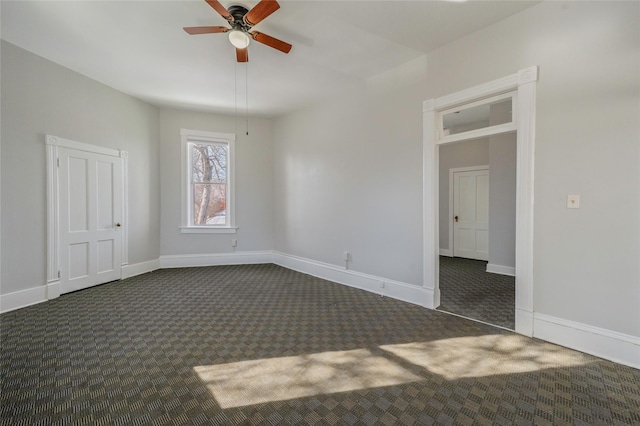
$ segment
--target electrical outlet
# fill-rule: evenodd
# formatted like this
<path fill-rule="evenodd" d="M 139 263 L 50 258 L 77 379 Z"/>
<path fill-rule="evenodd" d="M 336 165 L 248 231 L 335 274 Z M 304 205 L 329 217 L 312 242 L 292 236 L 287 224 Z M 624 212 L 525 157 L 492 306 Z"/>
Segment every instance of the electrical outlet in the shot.
<path fill-rule="evenodd" d="M 574 209 L 576 209 L 580 208 L 580 195 L 568 195 L 567 198 L 567 208 Z"/>
<path fill-rule="evenodd" d="M 345 261 L 349 261 L 350 259 L 350 252 L 346 251 L 344 251 L 343 254 L 343 260 Z"/>
<path fill-rule="evenodd" d="M 235 248 L 236 246 L 237 248 L 237 241 L 236 239 L 232 239 L 231 242 L 231 246 Z"/>

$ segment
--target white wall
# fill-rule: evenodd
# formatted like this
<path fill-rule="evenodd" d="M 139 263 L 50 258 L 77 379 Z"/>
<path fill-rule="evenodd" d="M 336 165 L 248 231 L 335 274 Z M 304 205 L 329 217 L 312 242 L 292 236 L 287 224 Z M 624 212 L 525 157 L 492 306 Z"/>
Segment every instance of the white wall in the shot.
<path fill-rule="evenodd" d="M 2 152 L 2 139 L 1 130 L 0 131 L 0 295 L 2 292 L 2 235 L 2 196 L 1 198 L 2 190 Z M 2 46 L 0 41 L 0 81 L 1 83 L 2 65 L 2 54 L 1 56 Z M 0 105 L 0 130 L 2 127 L 2 109 Z M 2 98 L 2 85 L 0 82 L 0 101 Z M 1 21 L 1 15 L 2 7 L 0 7 L 0 23 Z"/>
<path fill-rule="evenodd" d="M 410 283 L 422 283 L 422 219 L 421 102 L 512 74 L 533 65 L 539 65 L 535 162 L 534 309 L 537 313 L 631 336 L 640 336 L 640 185 L 639 118 L 640 80 L 640 2 L 545 2 L 428 54 L 426 73 L 409 79 L 399 71 L 396 81 L 390 72 L 384 82 L 397 85 L 396 91 L 355 90 L 345 96 L 278 119 L 274 124 L 276 211 L 275 249 L 340 266 L 342 250 L 353 251 L 352 269 Z M 566 210 L 566 194 L 582 194 L 582 207 L 578 210 Z"/>
<path fill-rule="evenodd" d="M 489 220 L 489 246 L 488 269 L 493 271 L 498 270 L 505 272 L 515 272 L 516 216 L 516 180 L 517 142 L 515 132 L 490 136 L 489 141 L 489 163 L 491 169 L 489 179 L 489 203 L 490 207 Z M 500 124 L 509 121 L 512 107 L 508 104 L 497 104 L 490 107 L 490 124 Z"/>
<path fill-rule="evenodd" d="M 421 170 L 422 156 L 421 95 L 426 65 L 423 58 L 370 81 L 366 88 L 359 88 L 332 101 L 277 119 L 274 124 L 274 160 L 276 200 L 275 229 L 275 249 L 281 252 L 339 266 L 343 266 L 342 251 L 350 251 L 352 258 L 349 266 L 352 270 L 416 285 L 422 284 L 422 199 Z"/>
<path fill-rule="evenodd" d="M 447 144 L 439 146 L 439 237 L 441 250 L 450 250 L 449 243 L 449 223 L 450 219 L 449 204 L 450 187 L 449 176 L 449 169 L 456 168 L 484 165 L 489 165 L 489 138 Z"/>
<path fill-rule="evenodd" d="M 2 161 L 2 225 L 2 276 L 0 293 L 5 294 L 45 285 L 46 259 L 46 204 L 45 135 L 50 134 L 77 141 L 110 148 L 127 150 L 129 154 L 129 263 L 137 263 L 159 258 L 159 219 L 158 128 L 158 112 L 156 108 L 35 55 L 2 40 L 1 82 L 2 90 L 1 106 L 3 121 L 1 132 Z"/>
<path fill-rule="evenodd" d="M 248 137 L 244 119 L 207 113 L 162 109 L 160 113 L 160 139 L 161 143 L 160 160 L 162 194 L 161 199 L 162 218 L 160 251 L 163 256 L 174 255 L 224 253 L 232 252 L 231 239 L 237 239 L 237 251 L 248 251 L 269 250 L 273 249 L 273 167 L 271 133 L 271 121 L 266 119 L 250 119 Z M 180 128 L 196 130 L 236 134 L 236 224 L 239 228 L 236 234 L 182 234 L 179 229 L 181 218 L 181 145 Z"/>

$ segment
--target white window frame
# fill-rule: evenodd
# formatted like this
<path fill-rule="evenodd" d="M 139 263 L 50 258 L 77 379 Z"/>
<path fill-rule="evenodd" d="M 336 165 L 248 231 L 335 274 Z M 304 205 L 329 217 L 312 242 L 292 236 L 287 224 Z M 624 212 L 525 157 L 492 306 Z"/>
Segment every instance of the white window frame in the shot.
<path fill-rule="evenodd" d="M 237 229 L 235 218 L 235 146 L 236 134 L 222 133 L 185 129 L 181 129 L 181 134 L 182 194 L 182 212 L 180 229 L 182 233 L 236 233 Z M 195 225 L 192 223 L 193 213 L 193 207 L 191 185 L 192 161 L 190 150 L 190 144 L 195 143 L 204 143 L 227 144 L 227 188 L 226 213 L 228 220 L 225 225 Z"/>

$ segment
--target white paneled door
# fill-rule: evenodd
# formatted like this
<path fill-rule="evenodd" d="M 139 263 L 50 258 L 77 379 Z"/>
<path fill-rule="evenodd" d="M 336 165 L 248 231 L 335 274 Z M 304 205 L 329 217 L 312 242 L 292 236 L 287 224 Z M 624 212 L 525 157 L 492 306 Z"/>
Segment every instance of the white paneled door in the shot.
<path fill-rule="evenodd" d="M 479 260 L 488 260 L 488 240 L 489 236 L 488 229 L 489 201 L 489 170 L 484 170 L 454 172 L 454 201 L 453 206 L 454 256 Z"/>
<path fill-rule="evenodd" d="M 122 173 L 122 160 L 117 157 L 67 148 L 59 148 L 59 171 L 60 277 L 61 293 L 70 292 L 121 278 L 122 250 L 122 194 L 123 190 Z"/>

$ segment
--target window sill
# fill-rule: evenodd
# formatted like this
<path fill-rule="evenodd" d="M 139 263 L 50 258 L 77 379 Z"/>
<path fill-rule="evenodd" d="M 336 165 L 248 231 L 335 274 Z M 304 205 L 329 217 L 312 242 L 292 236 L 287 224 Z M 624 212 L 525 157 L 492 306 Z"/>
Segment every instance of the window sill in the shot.
<path fill-rule="evenodd" d="M 181 226 L 180 229 L 181 233 L 236 233 L 238 228 L 239 227 L 222 227 L 200 226 Z"/>

